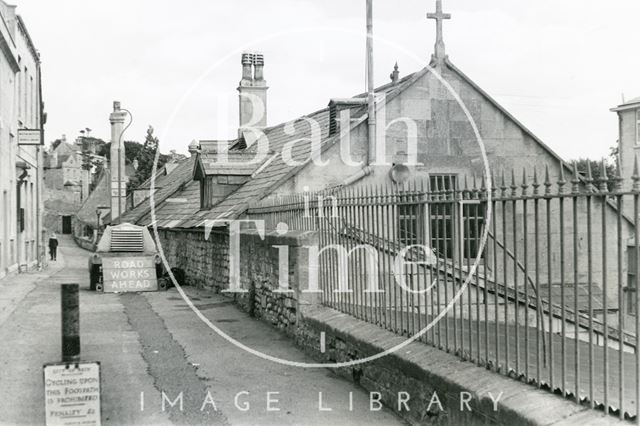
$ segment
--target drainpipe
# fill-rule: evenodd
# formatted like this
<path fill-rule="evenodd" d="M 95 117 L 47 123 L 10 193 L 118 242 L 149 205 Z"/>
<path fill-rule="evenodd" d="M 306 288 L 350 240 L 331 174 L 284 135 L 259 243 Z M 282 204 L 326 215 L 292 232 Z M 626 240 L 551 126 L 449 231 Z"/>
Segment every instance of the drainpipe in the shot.
<path fill-rule="evenodd" d="M 36 170 L 36 249 L 37 269 L 41 270 L 43 267 L 45 255 L 44 257 L 41 252 L 43 240 L 41 242 L 42 234 L 41 192 L 42 190 L 41 186 L 44 182 L 42 181 L 44 162 L 40 145 L 36 149 L 36 159 L 38 166 Z M 44 117 L 44 105 L 42 97 L 42 77 L 39 59 L 38 61 L 37 72 L 39 111 L 39 117 L 38 122 L 40 129 L 40 142 L 41 146 L 44 146 L 44 126 L 45 122 Z"/>
<path fill-rule="evenodd" d="M 372 0 L 366 0 L 366 17 L 367 37 L 366 41 L 367 61 L 367 91 L 368 95 L 367 99 L 368 103 L 368 142 L 367 159 L 366 164 L 369 166 L 375 157 L 375 139 L 376 141 L 375 132 L 376 128 L 375 107 L 374 79 L 373 62 L 373 29 L 372 6 Z"/>
<path fill-rule="evenodd" d="M 364 167 L 354 174 L 346 178 L 341 184 L 343 186 L 348 186 L 371 174 L 373 170 L 371 166 L 366 166 Z"/>

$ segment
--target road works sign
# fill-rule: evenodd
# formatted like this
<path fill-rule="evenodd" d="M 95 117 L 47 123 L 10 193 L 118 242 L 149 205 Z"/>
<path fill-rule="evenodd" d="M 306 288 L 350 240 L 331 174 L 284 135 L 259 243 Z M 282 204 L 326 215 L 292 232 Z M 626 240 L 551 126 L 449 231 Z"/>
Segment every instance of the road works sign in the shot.
<path fill-rule="evenodd" d="M 112 257 L 104 256 L 102 261 L 104 292 L 125 292 L 158 291 L 158 286 L 155 265 L 155 256 L 138 256 Z"/>
<path fill-rule="evenodd" d="M 96 362 L 81 362 L 79 363 L 70 363 L 48 364 L 44 366 L 45 414 L 45 425 L 50 426 L 101 426 L 101 415 L 100 396 L 101 392 L 100 383 L 100 364 Z"/>

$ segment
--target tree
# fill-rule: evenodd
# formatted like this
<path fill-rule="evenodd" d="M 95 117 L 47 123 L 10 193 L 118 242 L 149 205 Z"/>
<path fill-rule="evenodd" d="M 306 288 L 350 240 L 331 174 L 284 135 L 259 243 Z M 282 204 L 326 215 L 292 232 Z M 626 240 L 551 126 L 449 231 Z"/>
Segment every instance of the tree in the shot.
<path fill-rule="evenodd" d="M 130 180 L 130 187 L 135 188 L 147 180 L 151 177 L 159 142 L 158 138 L 154 134 L 154 128 L 150 125 L 147 131 L 144 144 L 140 146 L 138 152 L 133 158 L 137 159 L 138 163 L 138 167 L 136 173 Z M 157 169 L 161 169 L 170 157 L 163 154 L 159 154 Z"/>
<path fill-rule="evenodd" d="M 617 146 L 609 147 L 609 154 L 607 159 L 599 160 L 594 160 L 585 158 L 581 158 L 575 161 L 577 164 L 578 171 L 583 177 L 587 177 L 588 164 L 591 169 L 591 175 L 594 180 L 596 186 L 603 176 L 603 164 L 606 171 L 606 175 L 609 180 L 607 184 L 609 191 L 613 191 L 615 188 L 615 183 L 614 179 L 617 175 L 618 170 L 617 169 L 618 150 Z"/>
<path fill-rule="evenodd" d="M 149 126 L 145 139 L 144 144 L 133 141 L 124 141 L 125 155 L 125 164 L 132 164 L 136 159 L 138 163 L 138 167 L 135 174 L 129 178 L 128 189 L 135 188 L 150 178 L 159 142 L 158 138 L 154 136 L 154 130 L 152 126 Z M 109 162 L 111 161 L 110 154 L 111 142 L 103 144 L 97 149 L 97 153 L 105 157 Z M 159 156 L 157 169 L 162 168 L 166 162 L 170 160 L 170 156 L 161 153 Z"/>
<path fill-rule="evenodd" d="M 62 142 L 62 140 L 61 139 L 57 139 L 53 141 L 51 145 L 51 151 L 54 151 Z"/>

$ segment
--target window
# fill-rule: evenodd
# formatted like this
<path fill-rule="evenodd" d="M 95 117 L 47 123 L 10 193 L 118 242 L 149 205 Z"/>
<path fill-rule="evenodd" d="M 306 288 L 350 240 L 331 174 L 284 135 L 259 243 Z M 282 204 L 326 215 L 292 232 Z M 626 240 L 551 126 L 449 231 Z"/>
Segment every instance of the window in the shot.
<path fill-rule="evenodd" d="M 457 175 L 431 175 L 430 180 L 430 190 L 435 197 L 429 202 L 430 212 L 429 217 L 430 221 L 429 225 L 431 244 L 439 257 L 448 259 L 459 258 L 462 252 L 464 259 L 471 260 L 477 257 L 484 225 L 486 207 L 486 203 L 479 200 L 461 200 L 457 193 Z"/>
<path fill-rule="evenodd" d="M 27 81 L 27 74 L 28 72 L 27 67 L 24 67 L 24 71 L 21 75 L 20 85 L 21 91 L 21 99 L 20 114 L 21 120 L 26 126 L 27 122 L 28 98 L 29 97 Z"/>
<path fill-rule="evenodd" d="M 209 176 L 210 177 L 204 177 L 200 182 L 200 205 L 201 209 L 210 209 L 213 205 L 213 178 Z"/>
<path fill-rule="evenodd" d="M 398 204 L 398 223 L 397 227 L 398 231 L 398 238 L 401 244 L 406 246 L 411 245 L 419 244 L 423 241 L 419 217 L 420 217 L 420 205 L 416 204 Z M 399 203 L 403 203 L 402 199 Z"/>
<path fill-rule="evenodd" d="M 463 232 L 463 236 L 462 240 L 464 257 L 467 259 L 474 259 L 478 256 L 478 252 L 482 235 L 483 227 L 485 216 L 486 203 L 475 200 L 464 200 L 462 203 L 462 209 L 461 228 Z M 484 258 L 484 251 L 481 257 Z"/>
<path fill-rule="evenodd" d="M 436 256 L 451 259 L 455 253 L 454 238 L 454 224 L 453 220 L 455 207 L 455 203 L 452 191 L 456 188 L 456 175 L 430 175 L 430 191 L 434 194 L 438 196 L 430 202 L 430 231 L 431 245 L 436 251 Z"/>
<path fill-rule="evenodd" d="M 32 76 L 30 78 L 30 108 L 29 115 L 30 115 L 29 119 L 31 124 L 30 123 L 31 128 L 36 128 L 37 126 L 35 119 L 36 115 L 35 111 L 36 105 L 36 100 L 34 84 L 34 80 Z"/>

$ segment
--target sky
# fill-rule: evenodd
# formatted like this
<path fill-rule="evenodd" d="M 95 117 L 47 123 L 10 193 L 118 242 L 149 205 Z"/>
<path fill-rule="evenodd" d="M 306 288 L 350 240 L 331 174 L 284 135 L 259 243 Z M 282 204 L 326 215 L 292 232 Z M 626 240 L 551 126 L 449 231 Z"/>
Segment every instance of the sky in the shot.
<path fill-rule="evenodd" d="M 90 128 L 93 136 L 110 139 L 108 116 L 116 99 L 134 116 L 124 139 L 143 141 L 148 125 L 154 126 L 163 153 L 173 149 L 185 153 L 191 140 L 233 138 L 237 128 L 237 86 L 241 76 L 240 54 L 244 51 L 261 51 L 265 56 L 265 78 L 268 83 L 268 119 L 270 126 L 325 107 L 331 98 L 352 96 L 365 90 L 365 0 L 185 0 L 181 2 L 160 0 L 14 0 L 42 59 L 44 100 L 49 119 L 45 129 L 48 143 L 66 133 L 68 140 L 77 137 L 81 129 Z M 565 160 L 587 157 L 597 159 L 606 156 L 617 139 L 617 116 L 608 109 L 640 95 L 640 33 L 638 23 L 640 4 L 637 0 L 444 0 L 444 11 L 452 14 L 452 20 L 444 22 L 444 38 L 449 59 Z M 435 22 L 425 17 L 435 9 L 435 0 L 374 0 L 374 65 L 376 85 L 387 83 L 396 60 L 402 76 L 422 68 L 431 55 L 435 39 Z"/>

